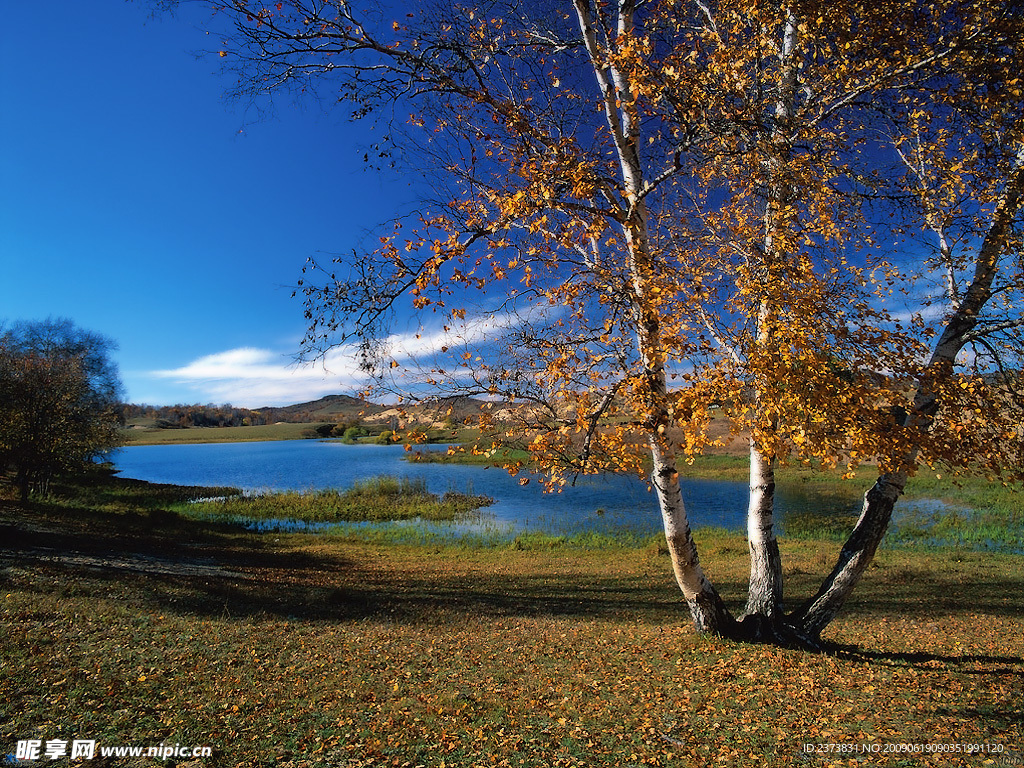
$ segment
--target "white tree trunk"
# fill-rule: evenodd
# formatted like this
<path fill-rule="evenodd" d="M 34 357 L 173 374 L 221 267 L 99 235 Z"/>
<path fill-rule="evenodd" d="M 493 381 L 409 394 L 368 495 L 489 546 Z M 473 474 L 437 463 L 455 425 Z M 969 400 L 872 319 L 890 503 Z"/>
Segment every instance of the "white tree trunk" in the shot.
<path fill-rule="evenodd" d="M 609 62 L 605 44 L 614 45 L 610 40 L 600 37 L 591 0 L 573 0 L 584 46 L 588 52 L 601 96 L 621 175 L 621 189 L 624 199 L 621 224 L 625 245 L 637 344 L 640 355 L 645 391 L 645 426 L 648 430 L 654 467 L 652 481 L 657 494 L 668 548 L 676 580 L 688 604 L 697 630 L 710 633 L 727 633 L 734 622 L 719 596 L 702 570 L 681 496 L 675 450 L 666 434 L 672 421 L 665 371 L 666 353 L 661 336 L 661 320 L 648 295 L 650 281 L 654 273 L 647 210 L 643 197 L 644 175 L 639 152 L 640 126 L 636 94 L 632 92 L 628 79 Z M 624 0 L 618 4 L 616 35 L 625 38 L 632 30 L 635 5 L 631 0 Z"/>
<path fill-rule="evenodd" d="M 675 453 L 671 448 L 652 438 L 651 447 L 654 464 L 652 482 L 658 497 L 666 540 L 675 578 L 686 600 L 698 631 L 715 634 L 729 634 L 733 621 L 721 598 L 706 576 L 701 566 L 682 498 Z"/>
<path fill-rule="evenodd" d="M 747 615 L 759 615 L 773 620 L 779 614 L 783 596 L 783 584 L 780 552 L 774 529 L 775 461 L 770 457 L 765 456 L 751 439 L 750 448 L 750 469 L 749 502 L 747 518 L 747 535 L 750 558 L 750 573 L 748 599 L 745 611 Z"/>
<path fill-rule="evenodd" d="M 766 162 L 769 175 L 764 220 L 763 263 L 759 266 L 769 280 L 783 264 L 793 255 L 780 249 L 779 229 L 786 227 L 787 209 L 794 194 L 793 186 L 788 176 L 787 167 L 791 160 L 790 133 L 796 95 L 798 64 L 796 57 L 799 23 L 793 9 L 788 9 L 780 53 L 780 71 L 774 114 L 777 122 L 770 133 L 772 152 Z M 745 614 L 774 620 L 780 612 L 782 600 L 782 571 L 780 553 L 774 530 L 775 457 L 764 454 L 752 437 L 750 441 L 749 491 L 747 530 L 750 565 L 749 591 Z M 759 307 L 756 329 L 756 345 L 762 349 L 771 349 L 776 343 L 777 307 L 770 298 L 763 298 Z M 766 412 L 762 393 L 758 390 L 755 394 L 755 409 L 758 414 Z"/>

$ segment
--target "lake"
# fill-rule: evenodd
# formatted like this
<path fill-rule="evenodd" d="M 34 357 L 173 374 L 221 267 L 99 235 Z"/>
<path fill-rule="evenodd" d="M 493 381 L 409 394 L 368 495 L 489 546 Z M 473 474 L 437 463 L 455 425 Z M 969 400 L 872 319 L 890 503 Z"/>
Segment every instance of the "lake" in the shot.
<path fill-rule="evenodd" d="M 534 531 L 566 536 L 586 531 L 616 532 L 625 530 L 638 535 L 655 534 L 662 530 L 656 497 L 640 479 L 622 476 L 586 477 L 557 494 L 545 493 L 536 479 L 525 486 L 502 469 L 467 465 L 406 462 L 407 452 L 399 445 L 352 445 L 336 441 L 300 440 L 269 442 L 137 446 L 120 449 L 112 458 L 122 476 L 154 482 L 188 485 L 233 486 L 248 491 L 271 490 L 307 490 L 331 487 L 344 489 L 361 479 L 383 475 L 424 479 L 430 492 L 441 494 L 450 490 L 487 495 L 496 501 L 484 510 L 484 525 L 505 527 L 511 532 Z M 683 478 L 683 494 L 691 525 L 744 530 L 748 488 L 746 483 Z M 820 513 L 823 500 L 779 489 L 777 496 L 780 520 L 783 525 L 788 514 Z M 856 512 L 856 505 L 837 508 L 828 500 L 829 513 L 847 514 Z M 419 446 L 416 450 L 445 450 L 447 446 Z M 472 530 L 475 525 L 460 525 L 462 529 Z"/>

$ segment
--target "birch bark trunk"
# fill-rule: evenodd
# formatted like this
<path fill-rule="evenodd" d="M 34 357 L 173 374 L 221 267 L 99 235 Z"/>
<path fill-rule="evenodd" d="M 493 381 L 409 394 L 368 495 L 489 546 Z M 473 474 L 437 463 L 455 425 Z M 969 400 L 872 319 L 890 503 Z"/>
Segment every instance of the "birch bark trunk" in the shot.
<path fill-rule="evenodd" d="M 786 170 L 792 154 L 790 140 L 796 95 L 798 66 L 796 59 L 799 23 L 794 11 L 788 10 L 780 53 L 780 64 L 778 88 L 774 109 L 775 122 L 770 133 L 771 154 L 768 159 L 769 182 L 764 219 L 763 270 L 767 280 L 772 279 L 789 256 L 780 245 L 780 233 L 787 225 L 787 209 L 794 195 L 793 185 Z M 774 531 L 775 457 L 765 454 L 752 438 L 750 442 L 750 476 L 747 521 L 748 546 L 750 555 L 750 574 L 745 614 L 774 620 L 780 614 L 783 593 L 781 557 Z M 764 298 L 758 311 L 756 343 L 759 348 L 767 349 L 776 342 L 773 331 L 777 310 L 770 299 Z M 755 392 L 755 408 L 760 415 L 764 410 L 763 393 Z"/>
<path fill-rule="evenodd" d="M 696 628 L 701 632 L 726 635 L 734 634 L 735 622 L 726 608 L 720 596 L 707 578 L 700 564 L 698 554 L 682 499 L 675 453 L 670 446 L 660 445 L 657 440 L 651 439 L 651 447 L 654 466 L 652 481 L 658 498 L 667 545 L 676 581 L 684 595 Z"/>
<path fill-rule="evenodd" d="M 750 467 L 749 502 L 747 518 L 747 534 L 750 559 L 750 573 L 747 604 L 745 610 L 745 615 L 759 615 L 771 620 L 775 619 L 780 613 L 783 596 L 783 584 L 780 552 L 774 529 L 775 461 L 761 452 L 752 439 L 750 446 Z"/>
<path fill-rule="evenodd" d="M 833 570 L 825 580 L 816 595 L 789 619 L 805 634 L 814 639 L 819 638 L 822 631 L 835 617 L 871 562 L 889 524 L 896 501 L 903 491 L 908 478 L 904 472 L 881 474 L 873 486 L 865 495 L 861 514 L 850 536 L 844 544 Z"/>
<path fill-rule="evenodd" d="M 904 428 L 928 432 L 941 405 L 933 383 L 938 378 L 948 376 L 958 355 L 979 325 L 981 313 L 993 296 L 993 285 L 1008 238 L 1021 208 L 1021 197 L 1024 190 L 1024 148 L 1022 148 L 993 213 L 991 223 L 978 251 L 972 279 L 961 301 L 956 304 L 922 373 L 912 409 L 905 420 Z M 860 517 L 842 550 L 835 566 L 816 594 L 790 617 L 790 621 L 809 637 L 816 639 L 838 613 L 870 563 L 888 527 L 896 501 L 906 487 L 908 473 L 900 471 L 881 474 L 865 496 Z M 903 466 L 910 467 L 916 463 L 920 449 L 916 448 L 901 459 Z"/>
<path fill-rule="evenodd" d="M 672 420 L 665 369 L 667 355 L 663 344 L 660 317 L 650 298 L 650 284 L 654 271 L 647 210 L 643 195 L 645 179 L 639 151 L 640 121 L 637 111 L 637 94 L 632 91 L 628 78 L 609 63 L 608 51 L 602 47 L 614 43 L 600 40 L 590 0 L 573 0 L 583 42 L 589 55 L 601 95 L 607 123 L 613 140 L 621 177 L 621 190 L 624 200 L 620 208 L 637 341 L 647 402 L 644 416 L 653 462 L 652 484 L 656 492 L 675 578 L 686 600 L 697 629 L 705 633 L 728 634 L 735 623 L 701 566 L 681 495 L 676 452 L 667 432 Z M 625 40 L 633 31 L 634 0 L 621 0 L 615 27 L 616 39 Z"/>

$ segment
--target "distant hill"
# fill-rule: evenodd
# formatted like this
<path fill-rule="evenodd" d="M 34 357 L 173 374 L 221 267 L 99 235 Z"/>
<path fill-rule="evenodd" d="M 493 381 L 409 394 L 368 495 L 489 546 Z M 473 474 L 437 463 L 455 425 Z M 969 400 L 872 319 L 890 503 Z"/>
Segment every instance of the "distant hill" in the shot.
<path fill-rule="evenodd" d="M 352 396 L 339 394 L 326 396 L 314 401 L 285 406 L 269 406 L 257 409 L 240 408 L 229 405 L 189 405 L 157 406 L 126 404 L 121 406 L 123 419 L 129 427 L 140 429 L 157 429 L 203 427 L 256 426 L 284 423 L 391 424 L 392 430 L 402 424 L 415 423 L 426 425 L 454 424 L 474 421 L 488 405 L 482 401 L 463 396 L 428 399 L 417 404 L 399 407 L 375 404 Z"/>
<path fill-rule="evenodd" d="M 264 415 L 269 423 L 280 422 L 343 422 L 365 420 L 372 420 L 383 411 L 385 407 L 346 395 L 329 395 L 317 400 L 283 407 L 266 407 L 255 410 Z"/>
<path fill-rule="evenodd" d="M 414 404 L 406 404 L 400 407 L 392 405 L 379 405 L 357 398 L 344 395 L 330 395 L 315 401 L 284 407 L 270 407 L 258 409 L 258 413 L 266 419 L 266 423 L 285 422 L 316 422 L 384 424 L 390 423 L 392 428 L 411 423 L 434 426 L 475 423 L 485 409 L 494 416 L 509 415 L 509 407 L 464 396 L 436 397 L 426 399 Z"/>
<path fill-rule="evenodd" d="M 164 429 L 168 428 L 258 426 L 280 422 L 293 423 L 354 422 L 373 419 L 384 407 L 345 395 L 331 395 L 315 401 L 280 407 L 268 407 L 257 409 L 240 408 L 229 405 L 199 404 L 180 404 L 168 406 L 153 406 L 142 404 L 123 404 L 120 409 L 124 420 L 129 427 Z"/>

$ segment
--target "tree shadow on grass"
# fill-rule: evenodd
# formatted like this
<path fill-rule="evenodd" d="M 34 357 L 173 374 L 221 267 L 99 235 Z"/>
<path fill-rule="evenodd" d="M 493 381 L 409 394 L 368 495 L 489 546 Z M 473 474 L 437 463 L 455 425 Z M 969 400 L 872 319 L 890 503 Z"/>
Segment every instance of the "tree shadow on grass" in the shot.
<path fill-rule="evenodd" d="M 186 615 L 274 617 L 320 621 L 377 618 L 389 621 L 430 622 L 468 620 L 481 616 L 619 617 L 672 623 L 689 621 L 686 607 L 667 570 L 664 584 L 653 584 L 650 578 L 613 575 L 454 573 L 431 567 L 427 554 L 422 568 L 410 569 L 409 562 L 361 562 L 340 555 L 330 547 L 280 544 L 274 534 L 252 534 L 236 526 L 188 519 L 161 508 L 123 513 L 35 504 L 28 510 L 0 502 L 0 566 L 34 572 L 33 589 L 61 594 L 102 595 L 124 592 L 125 598 Z M 0 570 L 0 581 L 11 578 Z"/>
<path fill-rule="evenodd" d="M 1024 571 L 988 574 L 965 567 L 957 568 L 936 565 L 935 571 L 927 573 L 915 572 L 909 580 L 900 575 L 894 578 L 884 573 L 868 572 L 843 611 L 849 615 L 865 616 L 898 614 L 905 617 L 924 618 L 951 613 L 967 612 L 1010 617 L 1024 616 Z"/>
<path fill-rule="evenodd" d="M 357 563 L 338 559 L 277 553 L 273 565 L 263 560 L 257 569 L 243 563 L 234 563 L 232 570 L 167 572 L 163 562 L 138 561 L 134 567 L 126 567 L 121 559 L 109 558 L 107 562 L 36 561 L 38 566 L 47 570 L 55 580 L 75 578 L 79 593 L 109 594 L 111 583 L 157 610 L 199 616 L 318 621 L 348 621 L 374 619 L 390 622 L 427 623 L 461 623 L 481 618 L 526 617 L 608 618 L 689 624 L 685 603 L 671 588 L 655 589 L 640 581 L 613 577 L 591 578 L 586 584 L 544 576 L 441 578 L 366 570 Z"/>
<path fill-rule="evenodd" d="M 904 652 L 868 650 L 859 646 L 834 643 L 829 643 L 826 648 L 827 652 L 839 658 L 892 667 L 912 667 L 922 669 L 949 669 L 965 675 L 1007 674 L 1024 678 L 1024 657 L 1016 656 L 980 654 L 976 653 L 951 654 L 909 651 Z"/>
<path fill-rule="evenodd" d="M 841 659 L 895 668 L 910 667 L 923 672 L 941 671 L 945 674 L 972 678 L 993 680 L 998 678 L 1024 680 L 1024 658 L 1018 656 L 994 655 L 974 653 L 954 654 L 923 652 L 899 652 L 867 650 L 856 646 L 831 644 L 826 651 Z M 957 720 L 978 721 L 985 722 L 988 728 L 998 731 L 1009 731 L 1024 724 L 1024 708 L 1020 703 L 1005 702 L 982 707 L 966 702 L 960 705 L 954 704 L 935 707 L 935 714 Z"/>
<path fill-rule="evenodd" d="M 897 616 L 910 619 L 933 619 L 937 616 L 967 612 L 994 616 L 1018 618 L 1024 614 L 1024 569 L 1020 569 L 1021 558 L 1007 555 L 996 555 L 992 563 L 985 564 L 986 552 L 971 552 L 962 560 L 942 551 L 934 552 L 934 568 L 924 564 L 927 552 L 915 566 L 875 564 L 866 572 L 842 610 L 841 616 L 869 619 Z M 805 599 L 814 594 L 828 571 L 829 563 L 820 565 L 820 573 L 802 569 L 787 574 L 785 588 L 789 610 L 795 608 Z"/>
<path fill-rule="evenodd" d="M 341 565 L 335 558 L 313 557 L 306 551 L 282 549 L 269 540 L 249 535 L 238 525 L 193 520 L 162 508 L 123 513 L 35 504 L 28 510 L 33 516 L 9 514 L 13 505 L 0 501 L 0 556 L 32 562 L 48 561 L 111 569 L 115 572 L 188 573 L 193 565 L 196 572 L 226 570 L 256 562 L 265 567 L 297 566 L 307 562 Z"/>

